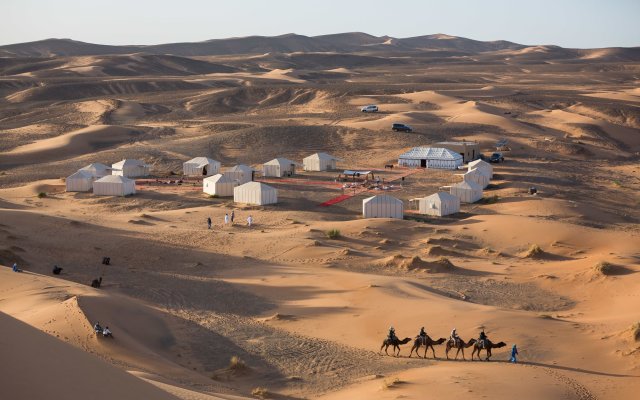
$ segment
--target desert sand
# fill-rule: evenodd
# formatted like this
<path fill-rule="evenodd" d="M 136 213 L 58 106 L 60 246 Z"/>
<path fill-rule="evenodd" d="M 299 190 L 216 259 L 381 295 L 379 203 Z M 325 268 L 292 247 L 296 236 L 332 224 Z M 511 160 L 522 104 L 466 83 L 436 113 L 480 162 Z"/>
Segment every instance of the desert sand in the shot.
<path fill-rule="evenodd" d="M 0 47 L 0 324 L 0 386 L 8 398 L 125 398 L 234 399 L 238 398 L 401 399 L 633 399 L 640 389 L 640 178 L 639 49 L 582 50 L 476 41 L 444 35 L 405 39 L 346 34 L 309 38 L 295 35 L 153 46 L 101 46 L 60 39 Z M 326 208 L 319 204 L 344 194 L 335 172 L 299 172 L 291 179 L 257 177 L 278 189 L 279 204 L 264 206 L 235 205 L 231 198 L 209 198 L 196 178 L 181 185 L 155 183 L 178 179 L 184 161 L 203 155 L 219 160 L 225 169 L 241 162 L 255 167 L 277 156 L 298 161 L 317 150 L 340 156 L 339 169 L 370 169 L 393 186 L 389 193 L 405 201 L 406 219 L 362 219 L 362 199 L 377 193 L 367 189 Z M 494 177 L 480 202 L 463 205 L 459 214 L 442 218 L 418 216 L 409 200 L 430 194 L 460 180 L 460 171 L 384 169 L 411 147 L 462 139 L 479 141 L 484 154 L 492 153 L 498 140 L 507 138 L 506 162 L 494 165 Z M 152 177 L 137 180 L 137 194 L 123 198 L 65 192 L 64 177 L 93 162 L 110 164 L 128 157 L 143 160 L 152 166 Z M 492 341 L 507 345 L 494 351 L 490 362 L 471 360 L 471 347 L 455 360 L 446 358 L 444 345 L 409 358 L 412 340 L 396 358 L 379 350 L 391 324 L 400 338 L 414 338 L 422 325 L 433 339 L 447 338 L 453 327 L 466 342 L 484 328 Z M 94 323 L 110 326 L 115 338 L 95 337 Z M 391 132 L 394 122 L 411 124 L 413 133 Z M 377 103 L 380 113 L 362 114 L 360 106 Z M 222 217 L 234 210 L 237 223 L 225 227 Z M 513 344 L 519 348 L 518 364 L 508 362 Z M 89 286 L 98 276 L 104 278 L 100 289 Z M 63 267 L 62 275 L 51 275 L 53 264 Z M 338 229 L 340 236 L 331 240 L 326 232 Z M 104 256 L 111 257 L 111 265 L 100 264 Z M 15 262 L 24 272 L 11 272 Z M 245 226 L 250 214 L 255 226 Z"/>

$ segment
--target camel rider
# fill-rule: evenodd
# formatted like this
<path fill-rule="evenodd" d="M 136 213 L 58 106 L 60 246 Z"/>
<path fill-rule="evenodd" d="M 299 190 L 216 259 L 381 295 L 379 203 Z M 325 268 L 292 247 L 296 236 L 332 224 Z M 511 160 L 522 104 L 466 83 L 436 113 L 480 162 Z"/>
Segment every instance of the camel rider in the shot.
<path fill-rule="evenodd" d="M 422 327 L 419 333 L 418 337 L 425 339 L 426 339 L 427 335 L 425 331 L 425 329 L 426 328 Z"/>
<path fill-rule="evenodd" d="M 450 339 L 454 346 L 457 346 L 459 338 L 458 334 L 457 336 L 456 328 L 453 328 L 451 332 Z"/>
<path fill-rule="evenodd" d="M 388 335 L 388 339 L 392 341 L 395 339 L 397 339 L 395 334 L 395 330 L 393 326 L 390 326 Z"/>
<path fill-rule="evenodd" d="M 480 342 L 481 348 L 485 348 L 486 347 L 486 343 L 487 337 L 483 329 L 480 333 L 478 341 Z"/>

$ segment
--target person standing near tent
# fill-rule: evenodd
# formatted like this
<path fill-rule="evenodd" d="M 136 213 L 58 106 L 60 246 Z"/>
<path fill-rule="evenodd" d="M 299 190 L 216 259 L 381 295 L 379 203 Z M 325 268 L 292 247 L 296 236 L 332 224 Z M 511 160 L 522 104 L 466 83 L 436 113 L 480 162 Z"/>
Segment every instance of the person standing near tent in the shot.
<path fill-rule="evenodd" d="M 230 216 L 231 225 L 233 225 L 235 216 L 235 212 L 233 209 Z"/>
<path fill-rule="evenodd" d="M 226 227 L 229 223 L 229 215 L 227 214 L 225 214 L 224 219 L 224 224 Z"/>
<path fill-rule="evenodd" d="M 517 363 L 517 359 L 518 351 L 515 343 L 512 348 L 510 362 L 513 363 Z"/>
<path fill-rule="evenodd" d="M 252 216 L 250 214 L 247 219 L 247 224 L 249 228 L 252 226 L 253 220 Z"/>
<path fill-rule="evenodd" d="M 208 217 L 207 220 L 208 229 L 211 229 L 212 221 L 210 217 Z"/>

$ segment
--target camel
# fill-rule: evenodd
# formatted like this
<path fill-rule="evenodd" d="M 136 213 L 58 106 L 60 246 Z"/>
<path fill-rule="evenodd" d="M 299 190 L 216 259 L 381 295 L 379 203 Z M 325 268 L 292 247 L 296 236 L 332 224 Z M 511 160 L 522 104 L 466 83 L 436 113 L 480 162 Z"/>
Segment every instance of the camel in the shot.
<path fill-rule="evenodd" d="M 102 277 L 99 277 L 99 279 L 94 279 L 91 284 L 91 287 L 96 288 L 100 288 L 102 281 Z"/>
<path fill-rule="evenodd" d="M 441 338 L 435 341 L 428 336 L 422 337 L 418 336 L 415 340 L 409 357 L 411 357 L 414 349 L 419 358 L 418 350 L 419 350 L 420 346 L 425 346 L 424 358 L 426 358 L 428 348 L 432 349 L 433 356 L 434 360 L 436 358 L 434 349 L 432 345 L 439 345 L 443 343 L 448 339 L 444 338 Z"/>
<path fill-rule="evenodd" d="M 475 339 L 472 339 L 467 343 L 461 338 L 458 337 L 458 339 L 455 344 L 451 339 L 447 341 L 446 346 L 446 358 L 449 359 L 448 353 L 452 348 L 456 348 L 457 350 L 456 354 L 454 359 L 457 359 L 459 353 L 462 352 L 463 360 L 466 360 L 464 353 L 464 349 L 472 346 L 476 341 Z"/>
<path fill-rule="evenodd" d="M 469 341 L 474 343 L 474 347 L 472 353 L 472 360 L 474 359 L 474 355 L 477 351 L 478 356 L 478 360 L 480 360 L 480 351 L 484 349 L 487 354 L 485 361 L 488 361 L 491 356 L 491 350 L 497 348 L 506 347 L 506 342 L 500 342 L 495 344 L 488 339 L 485 339 L 485 347 L 481 347 L 480 343 L 477 340 L 473 339 Z"/>
<path fill-rule="evenodd" d="M 408 343 L 411 339 L 412 338 L 406 338 L 402 340 L 397 339 L 399 338 L 394 337 L 394 339 L 385 338 L 380 349 L 381 352 L 384 346 L 385 352 L 388 355 L 387 351 L 389 346 L 393 346 L 394 357 L 395 356 L 397 357 L 400 353 L 400 345 L 403 345 Z M 395 352 L 396 347 L 398 350 L 397 355 Z"/>

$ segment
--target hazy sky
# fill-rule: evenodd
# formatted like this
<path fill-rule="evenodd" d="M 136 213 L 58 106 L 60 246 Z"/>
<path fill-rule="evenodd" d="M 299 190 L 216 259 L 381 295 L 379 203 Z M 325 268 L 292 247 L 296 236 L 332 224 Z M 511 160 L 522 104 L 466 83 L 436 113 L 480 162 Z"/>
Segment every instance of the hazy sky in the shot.
<path fill-rule="evenodd" d="M 0 0 L 0 45 L 51 38 L 66 38 L 102 44 L 152 44 L 254 35 L 277 35 L 287 33 L 311 35 L 358 31 L 378 35 L 405 37 L 436 33 L 442 33 L 482 40 L 503 39 L 525 44 L 555 44 L 568 47 L 640 46 L 640 0 L 537 0 L 533 1 L 499 0 L 291 0 L 115 0 L 102 1 L 81 0 Z"/>

